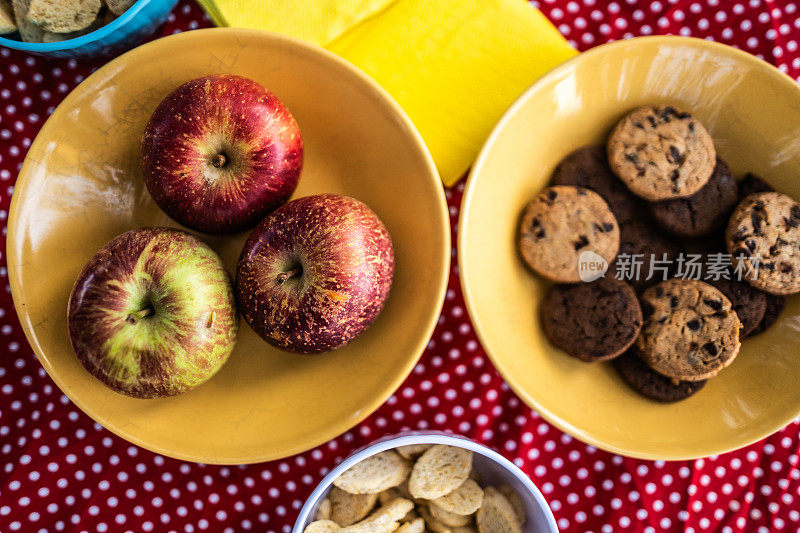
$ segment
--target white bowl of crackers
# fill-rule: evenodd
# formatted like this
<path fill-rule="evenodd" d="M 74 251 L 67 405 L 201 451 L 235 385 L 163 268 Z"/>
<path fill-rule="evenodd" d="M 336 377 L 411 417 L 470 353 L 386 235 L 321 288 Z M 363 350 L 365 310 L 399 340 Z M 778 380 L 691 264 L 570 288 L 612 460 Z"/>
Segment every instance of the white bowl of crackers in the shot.
<path fill-rule="evenodd" d="M 329 473 L 317 487 L 303 506 L 293 529 L 293 533 L 381 533 L 385 532 L 420 533 L 431 531 L 438 533 L 499 533 L 558 532 L 556 522 L 546 501 L 532 481 L 514 464 L 493 450 L 463 437 L 434 432 L 413 432 L 383 439 L 354 453 Z"/>

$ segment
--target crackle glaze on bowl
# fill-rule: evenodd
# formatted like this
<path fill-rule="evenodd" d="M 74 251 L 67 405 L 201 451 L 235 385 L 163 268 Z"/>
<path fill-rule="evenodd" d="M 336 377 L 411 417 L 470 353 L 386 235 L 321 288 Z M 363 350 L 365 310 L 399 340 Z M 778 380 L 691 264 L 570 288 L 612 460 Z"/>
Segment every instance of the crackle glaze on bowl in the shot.
<path fill-rule="evenodd" d="M 671 103 L 694 113 L 709 129 L 721 157 L 727 161 L 737 178 L 750 171 L 763 177 L 779 190 L 800 200 L 800 86 L 772 66 L 736 49 L 697 39 L 655 36 L 617 42 L 585 52 L 550 72 L 531 86 L 506 113 L 486 143 L 468 179 L 460 219 L 459 266 L 468 309 L 480 339 L 498 369 L 524 401 L 564 431 L 604 449 L 626 455 L 650 459 L 696 458 L 739 448 L 771 434 L 800 414 L 800 296 L 791 297 L 778 323 L 762 335 L 746 340 L 736 361 L 696 395 L 678 404 L 661 405 L 632 392 L 609 364 L 584 364 L 549 345 L 540 326 L 539 304 L 548 286 L 524 267 L 516 251 L 516 231 L 521 210 L 547 183 L 557 162 L 580 145 L 603 142 L 613 125 L 631 108 L 652 103 Z"/>
<path fill-rule="evenodd" d="M 172 457 L 208 463 L 247 463 L 281 458 L 319 445 L 355 425 L 386 400 L 413 368 L 435 325 L 445 293 L 450 251 L 448 215 L 441 185 L 431 158 L 413 125 L 390 97 L 360 71 L 322 49 L 281 36 L 249 30 L 217 29 L 195 31 L 155 41 L 116 59 L 84 81 L 52 115 L 33 144 L 18 178 L 12 204 L 8 237 L 9 276 L 17 312 L 27 336 L 44 368 L 72 401 L 105 427 L 138 445 Z M 295 197 L 324 192 L 347 194 L 367 203 L 381 218 L 392 236 L 396 255 L 396 276 L 385 308 L 372 327 L 348 346 L 327 355 L 303 356 L 277 351 L 242 323 L 236 349 L 228 362 L 211 381 L 182 396 L 157 400 L 136 400 L 112 392 L 84 370 L 70 348 L 66 324 L 67 297 L 80 269 L 103 244 L 124 231 L 141 226 L 175 225 L 152 201 L 141 178 L 138 147 L 147 121 L 158 103 L 176 87 L 192 78 L 215 73 L 231 73 L 250 77 L 275 92 L 292 111 L 303 131 L 306 161 Z M 231 237 L 200 237 L 218 252 L 232 274 L 247 233 Z"/>

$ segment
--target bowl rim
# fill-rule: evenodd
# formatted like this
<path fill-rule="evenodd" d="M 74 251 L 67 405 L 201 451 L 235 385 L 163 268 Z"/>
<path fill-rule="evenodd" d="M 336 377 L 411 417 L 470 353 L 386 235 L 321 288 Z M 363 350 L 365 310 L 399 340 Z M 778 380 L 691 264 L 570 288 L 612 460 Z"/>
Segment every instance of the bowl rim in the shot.
<path fill-rule="evenodd" d="M 402 446 L 420 444 L 440 444 L 464 448 L 488 458 L 501 466 L 516 477 L 532 495 L 548 519 L 549 533 L 558 533 L 558 528 L 552 511 L 546 499 L 530 477 L 512 462 L 499 453 L 486 446 L 461 435 L 435 431 L 413 431 L 395 435 L 389 435 L 355 451 L 325 476 L 309 496 L 300 511 L 291 533 L 303 533 L 303 529 L 310 521 L 310 513 L 331 486 L 334 480 L 354 465 L 376 454 Z"/>
<path fill-rule="evenodd" d="M 695 37 L 679 36 L 641 36 L 607 43 L 582 52 L 549 71 L 531 84 L 508 108 L 494 127 L 481 149 L 470 171 L 465 187 L 460 208 L 459 230 L 465 228 L 464 222 L 468 218 L 476 187 L 476 180 L 472 177 L 480 174 L 502 131 L 517 113 L 542 86 L 559 77 L 575 63 L 590 60 L 595 56 L 604 54 L 609 49 L 636 47 L 641 43 L 652 45 L 662 44 L 692 46 L 728 55 L 762 70 L 774 78 L 776 83 L 785 85 L 787 91 L 794 91 L 800 102 L 800 84 L 771 64 L 739 49 L 717 42 Z M 633 458 L 649 460 L 690 460 L 717 455 L 740 449 L 775 433 L 800 416 L 800 405 L 795 406 L 794 410 L 778 423 L 750 438 L 733 439 L 729 445 L 717 447 L 701 444 L 694 447 L 695 452 L 679 451 L 672 453 L 656 453 L 605 443 L 552 413 L 524 390 L 489 348 L 484 326 L 479 319 L 468 280 L 469 268 L 461 251 L 466 249 L 468 239 L 465 231 L 459 231 L 457 239 L 459 276 L 466 307 L 477 336 L 494 366 L 511 388 L 528 406 L 536 411 L 547 421 L 558 429 L 600 449 L 613 453 Z"/>
<path fill-rule="evenodd" d="M 0 36 L 0 45 L 12 49 L 28 52 L 42 53 L 73 50 L 103 39 L 129 22 L 147 5 L 160 0 L 138 0 L 122 14 L 109 23 L 100 27 L 95 30 L 83 35 L 62 41 L 50 43 L 32 43 Z M 172 2 L 171 11 L 178 0 L 167 0 L 167 4 Z"/>
<path fill-rule="evenodd" d="M 132 57 L 146 54 L 167 42 L 196 39 L 205 42 L 215 34 L 225 34 L 247 38 L 267 39 L 288 47 L 295 47 L 306 53 L 323 57 L 351 74 L 384 101 L 411 138 L 420 158 L 426 167 L 438 205 L 438 227 L 431 228 L 442 235 L 439 265 L 429 265 L 436 269 L 438 290 L 431 298 L 433 302 L 414 350 L 401 371 L 387 383 L 382 393 L 361 408 L 352 421 L 333 421 L 326 432 L 315 438 L 311 437 L 284 447 L 278 452 L 251 454 L 246 457 L 230 457 L 208 454 L 204 455 L 185 453 L 156 444 L 129 433 L 124 424 L 111 423 L 104 417 L 98 416 L 80 399 L 73 396 L 69 381 L 64 381 L 45 355 L 29 321 L 22 320 L 24 303 L 19 297 L 21 286 L 18 249 L 15 243 L 23 239 L 18 235 L 19 201 L 25 194 L 28 182 L 19 180 L 31 163 L 27 154 L 18 175 L 9 210 L 6 240 L 8 275 L 14 308 L 26 337 L 39 362 L 62 392 L 84 413 L 108 430 L 129 442 L 156 453 L 184 461 L 224 465 L 251 464 L 280 459 L 307 451 L 334 438 L 359 424 L 381 406 L 400 386 L 408 377 L 422 355 L 437 324 L 445 298 L 449 277 L 451 251 L 452 247 L 449 214 L 443 187 L 433 159 L 424 141 L 409 117 L 389 93 L 370 77 L 353 64 L 321 47 L 295 38 L 272 32 L 250 29 L 226 28 L 207 28 L 176 34 L 151 41 L 117 57 L 93 73 L 69 94 L 48 118 L 29 148 L 28 154 L 33 153 L 46 141 L 47 133 L 57 115 L 70 107 L 85 85 L 105 76 L 107 72 L 116 72 L 121 65 Z"/>

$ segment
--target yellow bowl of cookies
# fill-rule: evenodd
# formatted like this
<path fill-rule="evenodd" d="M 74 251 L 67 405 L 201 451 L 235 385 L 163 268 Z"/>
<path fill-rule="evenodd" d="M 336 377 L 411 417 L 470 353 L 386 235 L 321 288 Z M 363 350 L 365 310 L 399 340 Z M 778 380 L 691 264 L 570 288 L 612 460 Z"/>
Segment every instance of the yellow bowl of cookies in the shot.
<path fill-rule="evenodd" d="M 109 55 L 123 51 L 143 39 L 166 20 L 178 0 L 0 0 L 0 45 L 43 56 L 73 58 Z"/>
<path fill-rule="evenodd" d="M 422 533 L 428 531 L 446 531 L 456 533 L 556 533 L 558 529 L 549 506 L 539 490 L 521 470 L 497 452 L 466 438 L 438 432 L 410 432 L 399 436 L 387 437 L 351 455 L 325 477 L 303 506 L 293 529 L 293 533 L 369 533 L 381 531 L 396 531 L 402 533 Z"/>
<path fill-rule="evenodd" d="M 800 151 L 795 132 L 800 119 L 800 87 L 777 69 L 739 50 L 695 38 L 646 37 L 617 42 L 585 52 L 539 79 L 506 113 L 486 143 L 468 179 L 460 220 L 459 267 L 469 312 L 488 355 L 521 398 L 559 428 L 601 448 L 625 455 L 650 459 L 687 459 L 717 454 L 750 444 L 776 431 L 800 414 L 800 296 Z"/>

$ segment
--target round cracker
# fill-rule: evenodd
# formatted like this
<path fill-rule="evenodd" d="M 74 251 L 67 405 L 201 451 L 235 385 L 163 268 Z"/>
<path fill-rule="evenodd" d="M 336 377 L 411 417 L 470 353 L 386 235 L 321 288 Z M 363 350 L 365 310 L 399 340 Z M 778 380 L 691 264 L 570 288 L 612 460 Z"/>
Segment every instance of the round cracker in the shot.
<path fill-rule="evenodd" d="M 96 19 L 102 5 L 101 0 L 31 0 L 27 14 L 27 19 L 31 22 L 38 25 L 45 31 L 57 33 L 65 33 L 83 30 L 91 25 Z"/>
<path fill-rule="evenodd" d="M 342 529 L 340 533 L 388 533 L 394 531 L 398 528 L 398 522 L 414 508 L 414 503 L 409 500 L 398 498 L 376 510 L 373 514 L 360 522 Z"/>
<path fill-rule="evenodd" d="M 522 533 L 521 527 L 517 520 L 515 512 L 512 505 L 504 495 L 491 487 L 487 487 L 484 492 L 484 499 L 481 507 L 476 514 L 476 522 L 479 533 Z"/>
<path fill-rule="evenodd" d="M 334 486 L 329 495 L 330 505 L 330 519 L 342 527 L 349 526 L 364 519 L 374 507 L 378 499 L 378 494 L 352 494 Z"/>
<path fill-rule="evenodd" d="M 463 448 L 443 445 L 435 445 L 426 451 L 415 463 L 409 478 L 409 491 L 413 497 L 434 500 L 448 494 L 456 489 L 468 478 L 472 465 L 472 452 Z"/>
<path fill-rule="evenodd" d="M 496 489 L 508 499 L 512 506 L 516 515 L 518 522 L 522 525 L 526 522 L 527 516 L 526 507 L 522 498 L 517 491 L 507 485 L 502 485 Z"/>
<path fill-rule="evenodd" d="M 387 451 L 372 456 L 358 463 L 346 471 L 333 482 L 335 486 L 352 494 L 375 494 L 399 485 L 409 476 L 410 464 L 392 451 Z"/>
<path fill-rule="evenodd" d="M 429 502 L 428 507 L 433 518 L 449 527 L 458 527 L 468 525 L 471 521 L 471 516 L 458 514 L 445 510 L 440 507 L 433 502 Z"/>
<path fill-rule="evenodd" d="M 396 448 L 396 452 L 402 457 L 406 459 L 411 460 L 418 458 L 433 445 L 427 444 L 415 444 L 411 445 L 401 446 Z"/>
<path fill-rule="evenodd" d="M 423 519 L 427 527 L 427 529 L 435 533 L 451 533 L 451 528 L 434 518 L 432 514 L 427 506 L 422 505 L 418 507 L 418 512 Z"/>
<path fill-rule="evenodd" d="M 470 515 L 476 512 L 481 505 L 483 500 L 483 491 L 475 480 L 468 478 L 456 489 L 450 493 L 432 501 L 436 506 L 446 511 L 459 515 Z"/>

